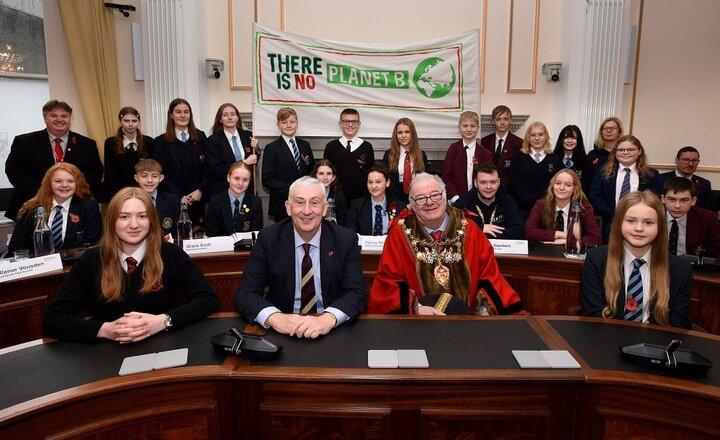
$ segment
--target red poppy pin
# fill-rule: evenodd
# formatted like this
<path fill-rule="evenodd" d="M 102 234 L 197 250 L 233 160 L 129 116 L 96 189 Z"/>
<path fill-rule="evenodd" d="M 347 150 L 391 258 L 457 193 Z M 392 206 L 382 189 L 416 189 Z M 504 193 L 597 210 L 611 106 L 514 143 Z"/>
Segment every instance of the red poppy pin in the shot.
<path fill-rule="evenodd" d="M 73 144 L 77 144 L 77 136 L 73 136 L 71 139 L 71 141 Z"/>
<path fill-rule="evenodd" d="M 360 160 L 364 161 L 366 160 L 366 156 L 365 154 L 361 154 L 360 156 Z"/>
<path fill-rule="evenodd" d="M 632 312 L 633 311 L 637 310 L 638 306 L 638 302 L 634 299 L 633 298 L 629 298 L 626 303 L 625 305 L 625 309 Z"/>
<path fill-rule="evenodd" d="M 696 182 L 695 180 L 695 185 L 698 190 L 701 186 L 701 183 L 698 179 Z"/>
<path fill-rule="evenodd" d="M 472 161 L 473 166 L 477 165 L 478 163 L 478 162 L 475 156 L 473 156 Z"/>
<path fill-rule="evenodd" d="M 251 150 L 249 146 L 248 148 L 247 145 L 244 149 L 245 153 L 247 154 L 251 154 Z"/>
<path fill-rule="evenodd" d="M 309 155 L 301 155 L 302 159 L 305 164 L 305 165 L 309 165 Z"/>
<path fill-rule="evenodd" d="M 79 216 L 74 214 L 70 214 L 70 219 L 72 223 L 78 223 L 80 222 L 80 218 Z"/>
<path fill-rule="evenodd" d="M 597 158 L 595 158 L 592 162 L 593 165 L 596 165 L 598 163 L 599 159 Z"/>
<path fill-rule="evenodd" d="M 333 252 L 332 250 L 328 252 L 328 256 L 331 257 L 334 255 L 334 250 Z"/>

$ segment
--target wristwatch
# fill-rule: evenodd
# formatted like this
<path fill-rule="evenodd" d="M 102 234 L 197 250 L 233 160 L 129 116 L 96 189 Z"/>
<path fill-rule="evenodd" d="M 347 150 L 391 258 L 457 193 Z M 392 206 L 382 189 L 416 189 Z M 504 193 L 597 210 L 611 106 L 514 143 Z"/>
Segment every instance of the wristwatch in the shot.
<path fill-rule="evenodd" d="M 163 330 L 167 331 L 173 326 L 172 319 L 169 314 L 164 314 L 165 320 L 164 318 L 165 329 Z"/>

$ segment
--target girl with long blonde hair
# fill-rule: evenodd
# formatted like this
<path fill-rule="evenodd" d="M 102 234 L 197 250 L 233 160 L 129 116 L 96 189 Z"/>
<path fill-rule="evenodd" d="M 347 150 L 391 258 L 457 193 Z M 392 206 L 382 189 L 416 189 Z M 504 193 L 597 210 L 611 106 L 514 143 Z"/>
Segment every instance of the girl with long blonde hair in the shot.
<path fill-rule="evenodd" d="M 691 328 L 690 310 L 692 274 L 690 264 L 668 253 L 668 235 L 665 216 L 666 209 L 658 197 L 650 191 L 630 193 L 620 201 L 612 223 L 609 244 L 588 251 L 582 273 L 582 310 L 584 315 L 662 324 L 686 328 Z"/>
<path fill-rule="evenodd" d="M 104 234 L 100 246 L 91 248 L 82 255 L 64 281 L 58 293 L 49 306 L 44 319 L 43 332 L 48 336 L 60 339 L 83 342 L 92 342 L 102 338 L 124 343 L 138 342 L 163 330 L 169 330 L 203 318 L 218 310 L 218 298 L 199 269 L 182 249 L 163 240 L 158 218 L 150 196 L 140 188 L 127 187 L 119 191 L 108 204 Z M 187 300 L 182 304 L 176 303 L 180 289 L 184 292 Z M 90 319 L 85 319 L 81 314 L 86 310 L 90 310 Z"/>

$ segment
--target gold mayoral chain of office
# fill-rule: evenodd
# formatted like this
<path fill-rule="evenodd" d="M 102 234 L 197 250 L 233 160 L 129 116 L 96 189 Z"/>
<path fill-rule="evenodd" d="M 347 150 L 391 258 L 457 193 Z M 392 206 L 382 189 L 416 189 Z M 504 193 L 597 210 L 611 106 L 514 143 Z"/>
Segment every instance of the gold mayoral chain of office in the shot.
<path fill-rule="evenodd" d="M 399 223 L 408 239 L 417 260 L 434 266 L 433 274 L 435 279 L 443 288 L 447 289 L 450 281 L 450 269 L 445 265 L 451 265 L 462 261 L 463 257 L 463 240 L 467 223 L 467 219 L 463 218 L 460 221 L 461 227 L 455 231 L 451 239 L 446 236 L 446 238 L 437 242 L 430 238 L 426 239 L 416 237 L 410 227 L 406 224 L 405 219 L 400 220 Z"/>

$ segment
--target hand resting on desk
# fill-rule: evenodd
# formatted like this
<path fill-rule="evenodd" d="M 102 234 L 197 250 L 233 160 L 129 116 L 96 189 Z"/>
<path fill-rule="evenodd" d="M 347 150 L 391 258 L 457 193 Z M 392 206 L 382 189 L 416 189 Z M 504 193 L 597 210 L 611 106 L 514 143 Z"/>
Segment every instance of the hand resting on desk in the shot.
<path fill-rule="evenodd" d="M 97 337 L 119 342 L 123 344 L 141 341 L 165 329 L 165 317 L 163 314 L 157 315 L 146 313 L 134 312 L 126 313 L 115 321 L 103 323 L 98 332 Z"/>

